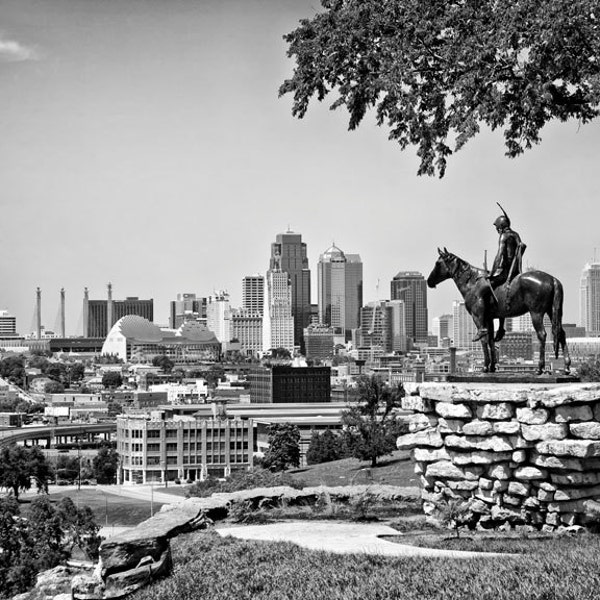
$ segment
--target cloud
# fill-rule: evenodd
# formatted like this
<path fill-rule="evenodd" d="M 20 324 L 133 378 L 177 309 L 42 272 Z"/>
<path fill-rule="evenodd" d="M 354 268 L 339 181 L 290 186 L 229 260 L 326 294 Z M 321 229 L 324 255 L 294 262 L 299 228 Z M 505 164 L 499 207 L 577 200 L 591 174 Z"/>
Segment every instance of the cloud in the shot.
<path fill-rule="evenodd" d="M 0 37 L 0 62 L 17 62 L 33 60 L 37 60 L 39 57 L 37 50 L 32 47 L 27 47 L 16 41 L 10 40 Z"/>

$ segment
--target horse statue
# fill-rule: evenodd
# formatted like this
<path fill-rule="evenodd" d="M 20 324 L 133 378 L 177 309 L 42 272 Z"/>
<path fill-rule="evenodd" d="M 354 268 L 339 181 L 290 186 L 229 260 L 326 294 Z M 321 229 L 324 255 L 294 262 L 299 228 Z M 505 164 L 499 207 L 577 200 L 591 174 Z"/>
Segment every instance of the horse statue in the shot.
<path fill-rule="evenodd" d="M 465 307 L 473 319 L 478 329 L 487 328 L 487 334 L 481 340 L 484 356 L 484 372 L 495 372 L 497 360 L 495 342 L 499 342 L 505 334 L 504 321 L 505 317 L 514 317 L 529 313 L 540 344 L 538 368 L 538 375 L 543 374 L 545 367 L 545 345 L 547 336 L 543 321 L 546 314 L 551 319 L 554 352 L 557 359 L 561 348 L 565 362 L 565 372 L 569 372 L 571 362 L 562 325 L 563 299 L 563 287 L 559 280 L 543 271 L 535 270 L 524 272 L 492 291 L 486 271 L 475 267 L 450 252 L 438 249 L 439 256 L 427 280 L 428 287 L 433 288 L 438 284 L 448 279 L 453 279 L 465 302 Z M 499 330 L 494 338 L 494 319 L 500 319 Z M 485 303 L 486 293 L 494 295 L 494 301 Z M 485 314 L 487 305 L 489 314 Z"/>

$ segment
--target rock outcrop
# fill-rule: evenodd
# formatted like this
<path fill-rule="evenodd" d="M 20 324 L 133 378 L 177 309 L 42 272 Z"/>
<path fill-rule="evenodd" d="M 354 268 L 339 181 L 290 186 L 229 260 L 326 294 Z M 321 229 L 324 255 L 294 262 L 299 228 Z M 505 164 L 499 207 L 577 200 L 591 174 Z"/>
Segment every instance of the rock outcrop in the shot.
<path fill-rule="evenodd" d="M 412 413 L 404 418 L 410 432 L 398 438 L 397 447 L 411 451 L 416 473 L 420 476 L 425 513 L 432 515 L 448 496 L 470 499 L 473 521 L 486 528 L 506 524 L 529 524 L 546 531 L 585 523 L 593 518 L 600 499 L 600 384 L 521 384 L 423 383 L 404 399 L 401 406 Z"/>

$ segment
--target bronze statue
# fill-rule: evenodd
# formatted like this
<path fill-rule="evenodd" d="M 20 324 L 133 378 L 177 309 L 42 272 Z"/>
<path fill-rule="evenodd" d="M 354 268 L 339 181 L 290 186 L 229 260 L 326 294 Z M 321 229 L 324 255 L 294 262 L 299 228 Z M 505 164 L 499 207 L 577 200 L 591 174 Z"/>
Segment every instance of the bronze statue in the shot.
<path fill-rule="evenodd" d="M 479 330 L 485 329 L 485 334 L 480 338 L 484 354 L 484 372 L 494 372 L 497 363 L 494 335 L 494 319 L 500 319 L 500 326 L 503 330 L 504 318 L 519 316 L 529 312 L 540 344 L 538 374 L 545 370 L 545 351 L 546 333 L 543 321 L 545 314 L 551 318 L 555 357 L 562 350 L 565 361 L 565 371 L 569 373 L 570 361 L 565 334 L 562 324 L 563 300 L 563 286 L 554 276 L 538 270 L 529 271 L 513 276 L 512 271 L 518 269 L 514 257 L 508 267 L 506 280 L 493 290 L 486 272 L 473 266 L 445 249 L 442 251 L 438 249 L 439 256 L 427 280 L 428 287 L 433 288 L 440 282 L 452 278 L 457 286 L 464 299 L 466 308 Z"/>

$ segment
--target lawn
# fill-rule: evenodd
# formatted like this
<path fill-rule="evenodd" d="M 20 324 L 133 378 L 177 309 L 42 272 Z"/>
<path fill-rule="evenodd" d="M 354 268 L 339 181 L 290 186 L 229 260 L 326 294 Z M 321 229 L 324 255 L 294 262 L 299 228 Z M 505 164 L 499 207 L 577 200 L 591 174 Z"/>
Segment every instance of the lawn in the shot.
<path fill-rule="evenodd" d="M 173 539 L 174 574 L 133 595 L 133 600 L 189 600 L 203 598 L 214 600 L 425 600 L 574 600 L 597 600 L 600 588 L 600 538 L 585 533 L 578 537 L 557 537 L 528 554 L 512 557 L 484 557 L 464 560 L 414 557 L 397 558 L 363 555 L 340 555 L 306 550 L 289 543 L 252 542 L 220 537 L 212 532 L 196 532 Z"/>

